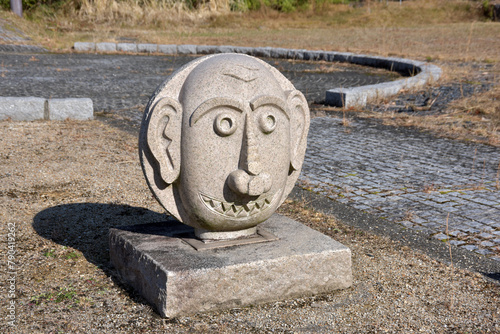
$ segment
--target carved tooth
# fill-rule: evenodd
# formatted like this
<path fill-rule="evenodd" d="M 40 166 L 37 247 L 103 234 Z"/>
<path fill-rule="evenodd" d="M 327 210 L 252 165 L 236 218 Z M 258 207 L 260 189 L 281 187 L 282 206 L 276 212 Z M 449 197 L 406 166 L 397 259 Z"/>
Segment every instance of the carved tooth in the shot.
<path fill-rule="evenodd" d="M 223 211 L 221 206 L 220 206 L 213 208 L 215 211 L 221 214 L 222 214 L 226 213 Z"/>
<path fill-rule="evenodd" d="M 210 208 L 218 213 L 232 217 L 242 218 L 247 217 L 254 214 L 264 210 L 268 208 L 271 204 L 278 196 L 277 192 L 273 197 L 266 198 L 255 201 L 251 201 L 242 205 L 238 205 L 234 203 L 228 202 L 222 202 L 208 196 L 201 194 L 201 198 Z"/>
<path fill-rule="evenodd" d="M 242 208 L 237 215 L 238 218 L 247 217 L 248 217 L 249 213 L 249 212 Z"/>
<path fill-rule="evenodd" d="M 252 207 L 251 205 L 249 212 L 247 213 L 250 215 L 255 211 L 259 211 L 259 210 L 256 205 L 256 203 L 252 203 Z"/>
<path fill-rule="evenodd" d="M 213 203 L 213 207 L 217 209 L 221 207 L 222 203 L 220 201 L 214 200 L 211 202 Z"/>
<path fill-rule="evenodd" d="M 244 206 L 234 205 L 234 209 L 236 217 L 240 217 L 240 213 L 243 212 L 246 214 L 246 212 L 243 207 Z"/>
<path fill-rule="evenodd" d="M 264 200 L 259 200 L 261 201 L 256 201 L 256 206 L 258 209 L 262 209 L 264 205 L 265 200 L 264 202 Z"/>
<path fill-rule="evenodd" d="M 236 217 L 236 213 L 232 205 L 231 207 L 226 213 L 227 216 Z"/>
<path fill-rule="evenodd" d="M 230 212 L 231 206 L 232 208 L 232 203 L 221 202 L 222 208 L 222 209 L 226 214 L 229 210 Z"/>
<path fill-rule="evenodd" d="M 243 204 L 243 207 L 246 212 L 250 212 L 253 208 L 252 202 L 247 203 Z"/>

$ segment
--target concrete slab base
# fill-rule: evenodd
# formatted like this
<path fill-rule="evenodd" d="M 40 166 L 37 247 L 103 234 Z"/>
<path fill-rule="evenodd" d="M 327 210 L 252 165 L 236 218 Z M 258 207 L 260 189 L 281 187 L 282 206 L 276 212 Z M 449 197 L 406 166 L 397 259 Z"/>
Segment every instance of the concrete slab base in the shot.
<path fill-rule="evenodd" d="M 194 229 L 172 219 L 166 222 L 115 228 L 110 230 L 110 257 L 121 279 L 130 285 L 152 304 L 163 317 L 173 317 L 200 312 L 224 309 L 324 293 L 349 287 L 352 283 L 351 264 L 351 252 L 347 247 L 322 234 L 288 218 L 276 214 L 258 227 L 274 235 L 279 240 L 250 244 L 225 246 L 198 250 L 183 240 L 194 236 Z"/>

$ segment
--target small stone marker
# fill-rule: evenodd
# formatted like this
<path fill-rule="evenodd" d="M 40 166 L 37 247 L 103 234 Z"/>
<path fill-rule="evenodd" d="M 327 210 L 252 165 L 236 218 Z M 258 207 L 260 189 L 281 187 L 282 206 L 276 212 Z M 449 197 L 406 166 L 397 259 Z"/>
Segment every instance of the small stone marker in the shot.
<path fill-rule="evenodd" d="M 350 286 L 352 280 L 350 249 L 290 219 L 273 214 L 292 189 L 299 175 L 305 154 L 310 112 L 306 100 L 283 75 L 270 65 L 254 57 L 235 54 L 219 54 L 196 59 L 178 70 L 159 87 L 146 107 L 140 133 L 139 146 L 141 162 L 148 185 L 157 199 L 176 221 L 114 229 L 110 230 L 110 249 L 111 259 L 121 277 L 143 295 L 163 316 L 172 317 L 191 313 L 252 304 L 325 292 Z"/>

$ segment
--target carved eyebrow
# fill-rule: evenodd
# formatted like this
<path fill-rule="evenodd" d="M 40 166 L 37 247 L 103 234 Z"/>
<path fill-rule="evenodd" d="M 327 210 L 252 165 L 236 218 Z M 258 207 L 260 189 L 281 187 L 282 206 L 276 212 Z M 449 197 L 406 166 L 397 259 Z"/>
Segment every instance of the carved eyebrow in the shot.
<path fill-rule="evenodd" d="M 213 109 L 217 107 L 228 107 L 238 112 L 242 112 L 245 110 L 245 106 L 243 102 L 239 100 L 222 97 L 216 97 L 207 100 L 197 107 L 193 113 L 190 118 L 190 126 L 193 126 L 200 118 Z"/>
<path fill-rule="evenodd" d="M 269 105 L 271 105 L 278 108 L 279 109 L 284 113 L 288 120 L 290 120 L 290 117 L 287 111 L 286 104 L 286 102 L 278 97 L 274 96 L 266 95 L 262 95 L 264 96 L 259 96 L 250 102 L 250 107 L 251 105 L 252 110 L 256 110 L 258 108 L 262 106 Z"/>

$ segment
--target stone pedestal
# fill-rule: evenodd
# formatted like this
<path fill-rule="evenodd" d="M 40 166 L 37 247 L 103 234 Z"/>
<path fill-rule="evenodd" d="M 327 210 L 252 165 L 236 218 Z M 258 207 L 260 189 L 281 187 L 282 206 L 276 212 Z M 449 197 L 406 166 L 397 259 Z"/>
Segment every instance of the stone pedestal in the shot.
<path fill-rule="evenodd" d="M 111 260 L 123 281 L 130 285 L 155 307 L 163 317 L 174 317 L 199 312 L 238 307 L 285 299 L 318 294 L 349 287 L 352 282 L 350 249 L 326 236 L 286 217 L 275 214 L 259 226 L 260 234 L 253 242 L 239 245 L 237 241 L 227 242 L 205 242 L 207 247 L 196 247 L 196 242 L 191 242 L 194 237 L 194 229 L 173 220 L 165 222 L 110 229 L 110 252 Z"/>

